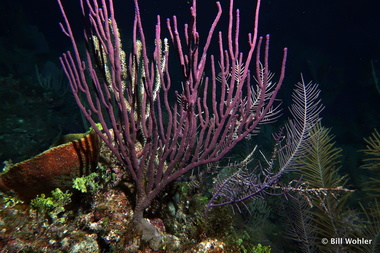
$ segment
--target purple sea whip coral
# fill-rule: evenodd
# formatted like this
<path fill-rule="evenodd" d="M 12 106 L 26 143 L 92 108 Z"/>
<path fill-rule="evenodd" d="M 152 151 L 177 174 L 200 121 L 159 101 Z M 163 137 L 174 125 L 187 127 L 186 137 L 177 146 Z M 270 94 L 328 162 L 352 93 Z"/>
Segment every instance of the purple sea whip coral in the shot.
<path fill-rule="evenodd" d="M 189 25 L 185 24 L 183 30 L 179 29 L 176 15 L 166 21 L 171 44 L 161 37 L 162 23 L 159 15 L 155 31 L 155 41 L 147 41 L 143 29 L 138 2 L 134 0 L 135 10 L 132 37 L 133 46 L 128 54 L 123 52 L 119 32 L 115 18 L 112 0 L 81 0 L 82 13 L 87 23 L 85 28 L 86 52 L 81 54 L 66 14 L 60 0 L 58 2 L 65 20 L 61 26 L 64 32 L 71 40 L 73 47 L 73 53 L 67 51 L 60 59 L 70 83 L 75 98 L 82 112 L 95 130 L 112 151 L 134 181 L 137 193 L 134 211 L 134 222 L 138 224 L 142 220 L 144 210 L 149 207 L 152 201 L 167 185 L 188 172 L 203 165 L 221 160 L 235 145 L 257 129 L 259 124 L 270 122 L 277 114 L 275 99 L 284 79 L 286 55 L 285 49 L 278 82 L 272 82 L 268 64 L 269 36 L 264 39 L 257 36 L 260 2 L 258 0 L 254 19 L 253 32 L 248 34 L 248 51 L 244 53 L 240 51 L 240 10 L 234 11 L 232 0 L 229 5 L 227 34 L 214 32 L 222 14 L 221 4 L 216 1 L 217 13 L 202 46 L 197 28 L 198 23 L 196 1 L 194 0 L 191 9 L 192 19 Z M 182 68 L 182 90 L 174 91 L 169 68 L 178 63 Z M 218 41 L 219 52 L 217 56 L 209 54 L 209 47 L 214 36 Z M 169 45 L 179 55 L 179 61 L 169 60 Z M 155 46 L 153 53 L 149 54 L 147 48 Z M 172 95 L 178 97 L 173 102 L 169 99 Z M 250 70 L 254 70 L 254 79 Z"/>

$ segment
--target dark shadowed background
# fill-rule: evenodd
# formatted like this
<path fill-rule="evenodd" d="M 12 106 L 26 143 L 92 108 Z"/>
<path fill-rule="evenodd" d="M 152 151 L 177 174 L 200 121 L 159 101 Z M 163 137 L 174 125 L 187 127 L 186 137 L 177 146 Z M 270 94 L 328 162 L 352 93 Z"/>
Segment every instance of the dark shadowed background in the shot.
<path fill-rule="evenodd" d="M 273 72 L 278 72 L 283 47 L 289 47 L 286 79 L 280 95 L 286 107 L 290 102 L 290 94 L 294 83 L 299 82 L 301 72 L 306 81 L 313 81 L 320 84 L 323 102 L 326 108 L 322 115 L 324 125 L 333 129 L 338 145 L 344 149 L 345 155 L 344 167 L 354 179 L 358 172 L 353 170 L 359 165 L 361 157 L 355 151 L 363 147 L 362 139 L 380 125 L 380 93 L 376 90 L 373 73 L 380 77 L 380 2 L 372 0 L 355 1 L 339 0 L 291 0 L 287 1 L 275 0 L 262 0 L 259 35 L 271 34 L 271 64 Z M 0 155 L 1 160 L 11 159 L 19 161 L 44 150 L 59 134 L 73 132 L 84 131 L 82 120 L 69 91 L 61 87 L 57 94 L 49 94 L 56 92 L 36 84 L 36 65 L 40 74 L 46 76 L 55 71 L 52 66 L 60 69 L 58 58 L 62 52 L 70 49 L 69 40 L 63 35 L 58 24 L 62 19 L 56 1 L 52 0 L 29 1 L 25 0 L 2 0 L 0 12 L 0 96 L 1 100 Z M 159 13 L 163 19 L 176 14 L 181 24 L 189 20 L 189 0 L 169 0 L 153 1 L 141 0 L 140 5 L 145 28 L 148 38 L 154 36 L 154 26 Z M 124 43 L 128 45 L 130 23 L 133 18 L 133 4 L 131 0 L 115 0 L 116 12 Z M 241 40 L 243 49 L 246 41 L 246 33 L 251 31 L 252 26 L 255 1 L 235 0 L 235 6 L 241 9 L 242 27 Z M 216 12 L 215 0 L 203 0 L 198 2 L 199 28 L 201 34 L 205 34 Z M 82 27 L 79 5 L 77 0 L 62 0 L 72 21 L 75 32 L 80 36 Z M 228 0 L 221 0 L 224 13 L 228 13 Z M 218 29 L 225 29 L 226 19 L 222 19 Z M 371 70 L 371 60 L 375 68 Z"/>

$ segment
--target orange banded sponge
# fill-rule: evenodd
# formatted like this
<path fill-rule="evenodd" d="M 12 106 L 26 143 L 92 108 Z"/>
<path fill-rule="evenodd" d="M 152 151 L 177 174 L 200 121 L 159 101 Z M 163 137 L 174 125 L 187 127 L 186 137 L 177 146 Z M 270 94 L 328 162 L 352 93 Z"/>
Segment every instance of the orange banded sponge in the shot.
<path fill-rule="evenodd" d="M 23 201 L 29 203 L 31 199 L 42 193 L 48 194 L 53 190 L 57 188 L 64 190 L 72 189 L 72 179 L 89 174 L 94 171 L 97 165 L 99 157 L 99 153 L 101 142 L 99 136 L 92 130 L 84 134 L 77 134 L 69 135 L 68 142 L 51 148 L 32 158 L 16 164 L 12 166 L 9 170 L 0 175 L 0 190 L 7 192 L 13 192 Z"/>

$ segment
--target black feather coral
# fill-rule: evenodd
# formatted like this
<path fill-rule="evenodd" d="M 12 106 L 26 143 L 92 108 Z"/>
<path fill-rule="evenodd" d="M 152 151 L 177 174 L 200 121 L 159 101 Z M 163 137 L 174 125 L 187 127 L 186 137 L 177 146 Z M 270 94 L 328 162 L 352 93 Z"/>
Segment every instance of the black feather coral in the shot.
<path fill-rule="evenodd" d="M 298 83 L 293 93 L 293 103 L 290 108 L 293 119 L 289 119 L 288 123 L 285 127 L 286 131 L 286 142 L 284 146 L 279 149 L 278 158 L 281 172 L 297 169 L 297 165 L 302 159 L 309 147 L 307 144 L 311 138 L 315 133 L 313 130 L 315 126 L 320 120 L 320 113 L 324 107 L 319 99 L 320 91 L 317 84 L 311 83 L 306 84 L 302 78 L 302 82 Z"/>
<path fill-rule="evenodd" d="M 372 175 L 367 183 L 366 181 L 364 190 L 368 191 L 370 196 L 376 198 L 380 202 L 380 136 L 379 132 L 375 129 L 371 136 L 366 139 L 364 139 L 366 143 L 366 147 L 363 151 L 366 156 L 364 160 L 364 164 L 361 168 L 369 170 Z"/>
<path fill-rule="evenodd" d="M 305 211 L 313 215 L 313 219 L 314 227 L 317 231 L 317 238 L 341 238 L 350 237 L 347 227 L 351 227 L 349 223 L 348 214 L 345 210 L 345 203 L 350 191 L 344 188 L 347 182 L 346 177 L 339 174 L 341 153 L 341 149 L 336 147 L 329 129 L 321 126 L 321 124 L 317 124 L 311 131 L 312 136 L 308 142 L 308 151 L 304 158 L 297 163 L 297 171 L 302 177 L 302 190 L 298 192 L 305 197 L 313 208 Z M 320 240 L 317 240 L 320 252 L 337 252 L 339 245 L 333 244 L 319 244 Z"/>
<path fill-rule="evenodd" d="M 287 190 L 278 183 L 283 174 L 296 168 L 302 158 L 308 150 L 308 144 L 309 140 L 313 135 L 312 129 L 320 120 L 319 114 L 323 108 L 319 98 L 320 91 L 317 85 L 312 83 L 306 84 L 302 78 L 302 82 L 298 83 L 293 93 L 293 105 L 289 108 L 293 117 L 285 127 L 285 134 L 281 133 L 274 136 L 276 143 L 273 155 L 270 159 L 264 158 L 267 164 L 263 164 L 253 158 L 256 148 L 241 162 L 230 165 L 227 167 L 231 172 L 226 175 L 220 174 L 214 181 L 214 186 L 213 195 L 206 208 L 206 213 L 210 207 L 226 205 L 231 204 L 239 209 L 239 205 L 244 205 L 244 201 L 267 195 L 273 195 L 286 194 Z"/>
<path fill-rule="evenodd" d="M 281 213 L 285 219 L 285 223 L 286 227 L 287 237 L 297 242 L 302 252 L 307 253 L 312 253 L 317 252 L 318 249 L 315 244 L 317 233 L 314 224 L 313 220 L 314 216 L 310 211 L 311 207 L 305 198 L 302 195 L 298 194 L 284 203 L 283 202 Z"/>

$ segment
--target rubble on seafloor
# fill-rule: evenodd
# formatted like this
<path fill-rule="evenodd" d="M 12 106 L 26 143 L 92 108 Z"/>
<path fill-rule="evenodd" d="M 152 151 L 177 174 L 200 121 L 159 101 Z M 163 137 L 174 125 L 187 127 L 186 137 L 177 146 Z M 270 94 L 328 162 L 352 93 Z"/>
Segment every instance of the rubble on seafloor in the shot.
<path fill-rule="evenodd" d="M 93 196 L 93 201 L 88 211 L 80 210 L 70 210 L 62 214 L 63 220 L 48 221 L 45 217 L 40 217 L 37 212 L 30 210 L 28 206 L 21 204 L 17 204 L 7 207 L 7 196 L 2 196 L 0 214 L 0 244 L 1 252 L 115 252 L 211 252 L 215 253 L 220 252 L 224 252 L 224 243 L 216 239 L 206 238 L 190 247 L 187 245 L 182 245 L 180 240 L 176 237 L 165 232 L 165 225 L 161 219 L 148 219 L 150 223 L 156 226 L 159 231 L 161 237 L 166 239 L 161 242 L 160 249 L 153 250 L 147 243 L 142 241 L 140 237 L 131 232 L 130 226 L 133 213 L 130 203 L 124 193 L 119 190 L 113 189 L 105 192 L 99 192 Z"/>

